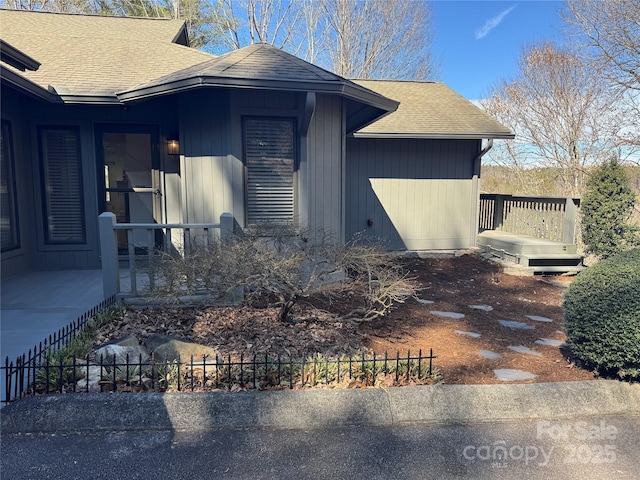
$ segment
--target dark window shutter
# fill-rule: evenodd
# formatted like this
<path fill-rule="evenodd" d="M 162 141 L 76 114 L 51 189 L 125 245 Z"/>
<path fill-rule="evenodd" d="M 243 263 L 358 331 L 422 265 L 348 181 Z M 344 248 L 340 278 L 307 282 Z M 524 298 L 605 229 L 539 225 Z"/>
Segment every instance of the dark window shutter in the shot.
<path fill-rule="evenodd" d="M 71 128 L 47 128 L 41 130 L 41 147 L 43 182 L 46 236 L 45 241 L 51 244 L 72 244 L 85 243 L 85 225 L 83 199 L 82 176 L 79 133 L 77 129 Z"/>
<path fill-rule="evenodd" d="M 245 119 L 245 158 L 247 170 L 247 221 L 249 225 L 267 222 L 274 224 L 284 224 L 293 222 L 294 216 L 294 186 L 293 177 L 295 162 L 295 146 L 294 121 L 286 119 L 253 119 Z"/>

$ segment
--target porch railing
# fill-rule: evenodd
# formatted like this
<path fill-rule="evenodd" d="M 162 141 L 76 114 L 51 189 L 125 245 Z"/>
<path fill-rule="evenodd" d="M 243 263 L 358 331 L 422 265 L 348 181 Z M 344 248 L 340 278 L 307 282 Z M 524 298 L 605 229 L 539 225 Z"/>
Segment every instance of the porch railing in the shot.
<path fill-rule="evenodd" d="M 479 224 L 480 232 L 487 230 L 494 230 L 546 239 L 567 244 L 576 244 L 576 237 L 578 214 L 580 199 L 569 197 L 537 197 L 494 194 L 480 194 L 480 215 Z"/>
<path fill-rule="evenodd" d="M 115 295 L 122 295 L 120 268 L 120 261 L 125 260 L 129 270 L 130 287 L 126 294 L 137 297 L 140 292 L 138 278 L 140 273 L 139 266 L 143 262 L 151 263 L 155 255 L 159 252 L 170 254 L 184 254 L 185 245 L 189 245 L 190 241 L 195 238 L 206 247 L 207 243 L 217 238 L 223 240 L 230 238 L 233 233 L 235 221 L 233 215 L 229 213 L 223 213 L 220 217 L 220 222 L 215 224 L 129 224 L 117 223 L 115 215 L 110 212 L 105 212 L 99 216 L 100 241 L 104 297 L 108 298 Z M 117 233 L 125 231 L 127 249 L 123 256 L 119 253 L 117 242 Z M 154 286 L 154 276 L 152 271 L 146 270 L 145 279 L 152 290 Z"/>

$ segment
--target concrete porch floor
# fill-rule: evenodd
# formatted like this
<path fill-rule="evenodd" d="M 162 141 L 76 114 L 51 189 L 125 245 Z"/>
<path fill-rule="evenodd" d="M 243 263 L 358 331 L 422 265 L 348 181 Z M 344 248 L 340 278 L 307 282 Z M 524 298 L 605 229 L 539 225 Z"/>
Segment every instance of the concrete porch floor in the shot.
<path fill-rule="evenodd" d="M 102 270 L 66 270 L 64 271 L 38 271 L 11 278 L 2 282 L 1 288 L 0 337 L 0 357 L 3 361 L 8 356 L 11 361 L 57 331 L 75 320 L 81 315 L 98 304 L 103 300 Z"/>

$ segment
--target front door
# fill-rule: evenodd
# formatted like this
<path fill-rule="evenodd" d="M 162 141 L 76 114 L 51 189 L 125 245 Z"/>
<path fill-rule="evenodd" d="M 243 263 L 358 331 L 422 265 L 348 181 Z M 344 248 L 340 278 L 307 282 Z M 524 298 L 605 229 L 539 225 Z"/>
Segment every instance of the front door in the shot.
<path fill-rule="evenodd" d="M 115 214 L 118 223 L 127 223 L 142 224 L 161 223 L 161 197 L 158 150 L 158 135 L 155 127 L 102 125 L 97 128 L 97 150 L 101 212 L 109 211 Z M 147 247 L 147 234 L 144 229 L 134 233 L 134 244 L 137 249 Z M 126 251 L 128 244 L 125 231 L 118 231 L 118 250 Z"/>

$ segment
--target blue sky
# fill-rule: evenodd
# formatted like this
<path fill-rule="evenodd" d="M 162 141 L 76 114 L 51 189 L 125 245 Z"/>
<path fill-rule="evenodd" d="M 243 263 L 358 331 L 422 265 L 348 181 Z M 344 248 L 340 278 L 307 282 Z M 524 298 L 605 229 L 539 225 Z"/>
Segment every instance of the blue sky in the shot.
<path fill-rule="evenodd" d="M 487 97 L 491 87 L 501 80 L 512 77 L 516 71 L 516 64 L 524 46 L 530 45 L 544 39 L 562 40 L 563 22 L 558 14 L 564 3 L 560 1 L 532 0 L 504 1 L 466 0 L 436 0 L 431 2 L 433 11 L 435 32 L 434 51 L 440 62 L 440 74 L 437 79 L 443 82 L 469 100 L 477 100 Z"/>

